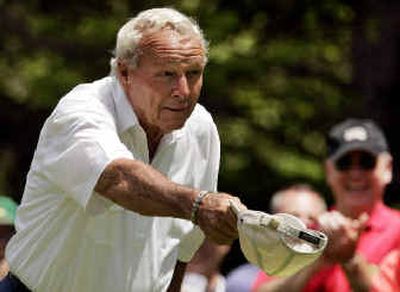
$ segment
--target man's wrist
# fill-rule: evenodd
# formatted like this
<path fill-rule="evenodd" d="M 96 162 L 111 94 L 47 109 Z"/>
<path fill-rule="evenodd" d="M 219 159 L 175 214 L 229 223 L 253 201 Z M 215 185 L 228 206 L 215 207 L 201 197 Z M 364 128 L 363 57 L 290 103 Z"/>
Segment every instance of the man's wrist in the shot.
<path fill-rule="evenodd" d="M 194 201 L 192 207 L 190 220 L 194 223 L 193 224 L 197 225 L 198 216 L 198 212 L 203 199 L 211 192 L 207 191 L 203 190 L 204 191 L 200 191 Z"/>
<path fill-rule="evenodd" d="M 361 254 L 357 254 L 353 256 L 354 257 L 342 265 L 348 279 L 351 286 L 354 291 L 370 291 L 370 287 L 372 286 L 373 277 L 376 275 L 379 270 L 375 264 L 369 263 Z"/>
<path fill-rule="evenodd" d="M 361 260 L 359 255 L 358 254 L 354 254 L 354 256 L 350 259 L 343 263 L 342 264 L 343 268 L 348 271 L 352 271 L 356 270 L 359 265 L 360 261 Z"/>

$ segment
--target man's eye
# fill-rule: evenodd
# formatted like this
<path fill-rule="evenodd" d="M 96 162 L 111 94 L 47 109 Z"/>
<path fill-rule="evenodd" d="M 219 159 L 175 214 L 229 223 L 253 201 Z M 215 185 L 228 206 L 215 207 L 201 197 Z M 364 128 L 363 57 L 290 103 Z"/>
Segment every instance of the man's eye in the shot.
<path fill-rule="evenodd" d="M 187 74 L 189 77 L 193 77 L 197 76 L 201 74 L 201 70 L 191 70 L 187 72 Z"/>
<path fill-rule="evenodd" d="M 168 77 L 172 77 L 176 74 L 174 72 L 170 71 L 164 71 L 163 74 L 164 76 Z"/>

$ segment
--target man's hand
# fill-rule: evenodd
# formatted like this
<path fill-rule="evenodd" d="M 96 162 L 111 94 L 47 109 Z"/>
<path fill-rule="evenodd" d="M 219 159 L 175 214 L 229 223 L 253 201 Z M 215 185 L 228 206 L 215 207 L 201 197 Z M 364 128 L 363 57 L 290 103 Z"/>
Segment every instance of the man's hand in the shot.
<path fill-rule="evenodd" d="M 358 219 L 352 219 L 347 217 L 336 211 L 323 213 L 319 219 L 319 223 L 321 231 L 325 232 L 329 239 L 329 242 L 324 254 L 326 260 L 332 263 L 344 264 L 354 257 L 357 244 L 360 235 L 366 224 L 368 217 L 366 214 L 362 214 Z"/>
<path fill-rule="evenodd" d="M 233 240 L 238 239 L 237 222 L 237 218 L 230 206 L 230 201 L 232 200 L 242 209 L 247 209 L 240 201 L 238 198 L 225 193 L 211 193 L 203 199 L 198 212 L 197 219 L 197 223 L 209 239 L 219 244 L 231 244 Z"/>

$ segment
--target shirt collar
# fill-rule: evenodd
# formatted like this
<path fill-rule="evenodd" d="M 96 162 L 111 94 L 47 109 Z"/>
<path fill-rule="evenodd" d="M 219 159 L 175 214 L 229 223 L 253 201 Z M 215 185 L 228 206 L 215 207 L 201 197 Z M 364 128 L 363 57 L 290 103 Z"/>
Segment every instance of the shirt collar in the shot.
<path fill-rule="evenodd" d="M 121 133 L 125 131 L 134 126 L 139 125 L 137 117 L 121 85 L 116 77 L 111 77 L 113 78 L 114 88 L 113 92 L 116 111 L 116 116 L 118 132 Z"/>
<path fill-rule="evenodd" d="M 121 85 L 116 77 L 112 77 L 114 84 L 114 89 L 113 91 L 116 110 L 117 118 L 117 124 L 118 132 L 122 133 L 132 127 L 141 127 L 139 123 L 138 119 Z M 184 135 L 186 126 L 188 122 L 187 120 L 185 124 L 181 129 L 174 130 L 170 133 L 166 134 L 163 138 L 163 142 L 168 144 L 173 142 L 180 138 Z"/>
<path fill-rule="evenodd" d="M 366 227 L 375 230 L 385 229 L 388 223 L 388 219 L 390 222 L 390 217 L 387 217 L 390 215 L 388 211 L 389 209 L 382 203 L 384 202 L 377 202 L 369 215 L 369 219 L 368 219 Z"/>

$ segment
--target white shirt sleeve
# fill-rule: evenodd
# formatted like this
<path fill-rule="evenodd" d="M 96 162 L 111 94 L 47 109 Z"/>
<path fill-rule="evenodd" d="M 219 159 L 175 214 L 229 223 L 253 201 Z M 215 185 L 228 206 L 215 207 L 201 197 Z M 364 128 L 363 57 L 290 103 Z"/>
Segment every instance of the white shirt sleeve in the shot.
<path fill-rule="evenodd" d="M 192 231 L 187 234 L 186 235 L 181 241 L 179 247 L 179 249 L 178 260 L 182 262 L 189 262 L 192 258 L 197 250 L 198 250 L 205 238 L 204 234 L 198 226 L 195 226 L 192 230 Z"/>
<path fill-rule="evenodd" d="M 216 192 L 217 188 L 220 157 L 220 141 L 217 128 L 210 115 L 203 107 L 198 105 L 197 108 L 198 109 L 197 114 L 202 115 L 201 121 L 191 125 L 194 129 L 192 130 L 200 135 L 197 139 L 202 143 L 202 149 L 205 149 L 207 160 L 207 164 L 208 164 L 206 172 L 203 177 L 203 184 L 199 186 L 201 189 Z M 179 247 L 179 252 L 178 259 L 183 262 L 189 262 L 192 258 L 203 242 L 205 237 L 204 234 L 198 226 L 195 226 L 182 240 Z"/>
<path fill-rule="evenodd" d="M 83 110 L 55 111 L 46 122 L 41 134 L 36 154 L 37 158 L 39 171 L 53 184 L 62 190 L 65 195 L 71 197 L 83 207 L 85 207 L 90 198 L 99 177 L 106 166 L 113 160 L 120 158 L 132 158 L 132 154 L 120 140 L 111 115 L 107 112 L 92 108 Z"/>

